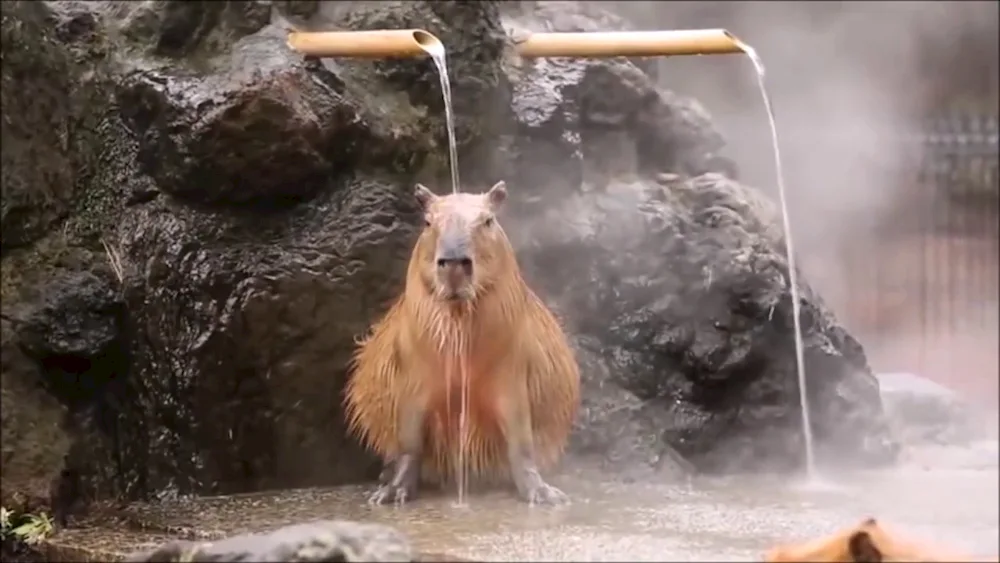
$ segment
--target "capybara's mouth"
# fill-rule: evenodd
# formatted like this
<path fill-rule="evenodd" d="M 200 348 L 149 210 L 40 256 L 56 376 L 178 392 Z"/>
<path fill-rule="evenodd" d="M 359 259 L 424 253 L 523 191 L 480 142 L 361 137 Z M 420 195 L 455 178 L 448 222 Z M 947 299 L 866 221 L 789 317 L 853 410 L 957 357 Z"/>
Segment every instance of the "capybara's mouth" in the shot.
<path fill-rule="evenodd" d="M 469 297 L 468 292 L 464 290 L 454 290 L 446 293 L 445 296 L 445 300 L 451 302 L 458 302 L 467 300 Z"/>
<path fill-rule="evenodd" d="M 451 303 L 456 303 L 471 300 L 473 293 L 469 287 L 462 286 L 464 287 L 445 287 L 440 291 L 439 295 L 442 300 Z"/>

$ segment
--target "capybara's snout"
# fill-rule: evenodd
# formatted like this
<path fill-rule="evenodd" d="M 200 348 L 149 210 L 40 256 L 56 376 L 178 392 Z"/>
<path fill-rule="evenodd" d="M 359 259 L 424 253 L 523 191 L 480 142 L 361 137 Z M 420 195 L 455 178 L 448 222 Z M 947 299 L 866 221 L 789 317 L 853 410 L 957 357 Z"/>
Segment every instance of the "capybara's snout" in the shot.
<path fill-rule="evenodd" d="M 444 290 L 445 297 L 450 300 L 459 300 L 470 297 L 470 290 L 473 264 L 470 258 L 459 258 L 461 259 L 447 260 L 439 259 L 437 263 L 439 282 Z"/>
<path fill-rule="evenodd" d="M 450 300 L 458 300 L 471 296 L 469 291 L 472 281 L 474 264 L 469 251 L 469 244 L 461 237 L 455 237 L 450 240 L 442 241 L 435 258 L 436 262 L 437 276 L 445 297 Z"/>

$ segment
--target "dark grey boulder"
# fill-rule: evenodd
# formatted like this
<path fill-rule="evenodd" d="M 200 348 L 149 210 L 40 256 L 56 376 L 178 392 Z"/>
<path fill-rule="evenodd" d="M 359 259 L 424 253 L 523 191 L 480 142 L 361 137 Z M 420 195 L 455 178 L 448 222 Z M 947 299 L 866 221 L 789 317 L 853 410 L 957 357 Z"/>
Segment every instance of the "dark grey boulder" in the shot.
<path fill-rule="evenodd" d="M 754 191 L 711 173 L 689 180 L 678 178 L 610 184 L 605 189 L 571 198 L 536 222 L 538 229 L 523 232 L 538 250 L 524 250 L 525 261 L 574 329 L 600 343 L 592 355 L 606 362 L 598 370 L 584 362 L 584 377 L 606 377 L 599 385 L 620 387 L 630 392 L 647 411 L 660 412 L 656 426 L 646 429 L 702 470 L 790 469 L 802 465 L 803 447 L 786 265 L 780 234 L 767 201 Z M 824 458 L 878 464 L 894 458 L 896 448 L 885 424 L 877 381 L 873 378 L 860 345 L 844 331 L 808 285 L 800 282 L 806 362 L 813 429 Z M 604 432 L 598 424 L 581 432 Z"/>
<path fill-rule="evenodd" d="M 509 149 L 511 161 L 508 173 L 511 183 L 530 192 L 532 201 L 541 189 L 550 195 L 543 200 L 551 206 L 556 198 L 576 193 L 585 179 L 599 184 L 613 178 L 638 174 L 652 174 L 665 170 L 692 175 L 713 171 L 724 171 L 719 151 L 724 143 L 705 110 L 695 101 L 658 87 L 649 60 L 621 58 L 597 60 L 555 58 L 549 59 L 521 59 L 512 55 L 505 67 L 512 85 L 516 140 Z M 535 10 L 523 10 L 507 14 L 503 22 L 515 37 L 534 31 L 555 31 L 562 32 L 628 29 L 627 23 L 607 12 L 577 2 L 539 2 Z"/>
<path fill-rule="evenodd" d="M 531 194 L 507 219 L 529 277 L 582 339 L 581 354 L 585 387 L 583 418 L 573 442 L 589 451 L 605 450 L 606 457 L 641 458 L 678 467 L 676 452 L 700 470 L 789 469 L 802 466 L 804 451 L 794 354 L 787 266 L 780 220 L 773 203 L 760 192 L 732 181 L 733 169 L 720 154 L 723 141 L 700 104 L 662 89 L 631 60 L 570 61 L 552 58 L 509 66 L 522 147 L 512 173 Z M 898 448 L 886 425 L 878 388 L 860 344 L 848 334 L 800 274 L 799 279 L 812 424 L 821 460 L 839 463 L 879 464 L 894 460 Z M 626 26 L 620 19 L 602 15 L 599 8 L 568 2 L 540 2 L 535 10 L 507 15 L 510 28 L 569 31 Z M 619 456 L 620 444 L 632 442 L 632 456 Z"/>
<path fill-rule="evenodd" d="M 225 202 L 264 205 L 287 205 L 308 199 L 341 177 L 353 174 L 362 166 L 362 158 L 374 162 L 383 157 L 387 166 L 406 140 L 378 139 L 368 122 L 372 120 L 356 102 L 345 99 L 345 83 L 320 65 L 309 65 L 284 46 L 284 33 L 274 27 L 237 42 L 216 71 L 204 76 L 158 70 L 139 70 L 127 77 L 118 95 L 118 102 L 139 143 L 139 163 L 161 190 L 180 198 L 209 203 Z"/>
<path fill-rule="evenodd" d="M 65 402 L 71 404 L 89 402 L 95 393 L 100 393 L 109 379 L 124 372 L 125 359 L 121 355 L 124 301 L 110 280 L 100 278 L 89 272 L 71 272 L 49 281 L 40 291 L 42 297 L 37 308 L 12 313 L 25 316 L 14 327 L 22 351 L 42 365 L 46 373 L 46 383 Z"/>
<path fill-rule="evenodd" d="M 121 34 L 143 53 L 173 58 L 200 56 L 227 50 L 234 40 L 260 30 L 271 21 L 272 10 L 270 1 L 252 0 L 241 0 L 217 3 L 209 2 L 186 2 L 182 0 L 143 0 L 135 2 L 103 2 L 103 6 L 93 8 L 105 19 L 104 24 L 119 28 Z"/>
<path fill-rule="evenodd" d="M 500 137 L 510 131 L 511 91 L 507 75 L 502 70 L 509 41 L 502 24 L 500 7 L 505 3 L 493 1 L 473 2 L 452 1 L 418 2 L 395 0 L 387 1 L 332 2 L 326 4 L 309 22 L 309 28 L 329 30 L 423 29 L 435 35 L 447 48 L 447 63 L 451 92 L 461 176 L 464 185 L 490 187 L 503 169 L 505 152 Z M 371 72 L 400 98 L 404 99 L 423 114 L 422 127 L 435 139 L 438 156 L 448 161 L 448 144 L 439 74 L 430 58 L 419 59 L 391 59 L 371 61 L 338 60 L 335 64 L 347 72 L 363 69 L 366 75 Z"/>
<path fill-rule="evenodd" d="M 124 560 L 132 563 L 184 561 L 196 562 L 285 561 L 310 562 L 336 561 L 353 562 L 406 562 L 418 560 L 408 540 L 401 532 L 384 525 L 339 521 L 318 521 L 284 527 L 267 533 L 237 535 L 215 542 L 174 541 L 150 551 L 131 555 Z"/>
<path fill-rule="evenodd" d="M 1 131 L 3 148 L 0 169 L 2 176 L 2 199 L 0 203 L 0 251 L 5 252 L 29 244 L 42 237 L 55 223 L 69 212 L 75 184 L 79 155 L 73 152 L 71 133 L 75 124 L 74 105 L 77 100 L 72 93 L 77 72 L 70 57 L 60 45 L 55 30 L 45 25 L 48 14 L 43 5 L 33 2 L 7 2 L 2 5 L 3 20 L 2 31 L 3 52 L 2 93 L 3 121 Z"/>

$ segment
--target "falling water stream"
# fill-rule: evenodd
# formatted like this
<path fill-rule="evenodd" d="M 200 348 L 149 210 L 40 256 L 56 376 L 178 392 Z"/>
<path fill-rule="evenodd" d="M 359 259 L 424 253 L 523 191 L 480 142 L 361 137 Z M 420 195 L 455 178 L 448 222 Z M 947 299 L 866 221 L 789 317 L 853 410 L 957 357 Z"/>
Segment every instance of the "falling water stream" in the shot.
<path fill-rule="evenodd" d="M 459 445 L 455 469 L 458 492 L 458 506 L 465 506 L 465 498 L 468 484 L 467 455 L 469 444 L 468 410 L 469 406 L 469 371 L 467 367 L 467 357 L 468 351 L 464 345 L 459 345 L 457 357 L 452 359 L 455 365 L 448 368 L 446 374 L 448 393 L 446 400 L 449 409 L 447 418 L 451 424 L 451 397 L 450 392 L 453 387 L 454 367 L 457 366 L 460 376 L 461 401 L 459 415 Z M 447 66 L 446 50 L 441 42 L 431 36 L 425 37 L 414 37 L 432 59 L 438 72 L 444 102 L 449 151 L 450 174 L 453 194 L 458 194 L 460 190 L 459 170 L 457 160 L 457 145 L 454 121 L 450 83 Z"/>
<path fill-rule="evenodd" d="M 744 42 L 734 38 L 734 40 L 750 59 L 756 72 L 759 90 L 764 103 L 769 123 L 774 157 L 775 171 L 784 233 L 790 297 L 792 301 L 793 333 L 796 365 L 805 449 L 805 465 L 807 478 L 811 481 L 816 477 L 815 470 L 813 437 L 806 383 L 806 374 L 804 362 L 804 345 L 801 324 L 801 309 L 792 232 L 789 213 L 775 116 L 771 98 L 766 85 L 764 64 L 757 51 Z"/>
<path fill-rule="evenodd" d="M 459 193 L 460 180 L 457 159 L 457 141 L 456 141 L 450 82 L 447 68 L 446 51 L 442 43 L 436 42 L 421 45 L 432 59 L 438 71 L 445 109 L 446 124 L 448 139 L 452 188 L 452 193 Z"/>

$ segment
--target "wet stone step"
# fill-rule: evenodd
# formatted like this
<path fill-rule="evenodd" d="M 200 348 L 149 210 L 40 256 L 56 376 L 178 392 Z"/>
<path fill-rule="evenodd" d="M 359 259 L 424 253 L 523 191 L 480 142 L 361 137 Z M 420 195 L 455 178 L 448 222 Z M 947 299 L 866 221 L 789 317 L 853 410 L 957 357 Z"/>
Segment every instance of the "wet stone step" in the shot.
<path fill-rule="evenodd" d="M 195 541 L 178 539 L 172 534 L 115 529 L 108 527 L 91 527 L 66 531 L 47 541 L 39 550 L 41 557 L 49 561 L 90 562 L 124 561 L 133 562 L 172 561 L 373 561 L 435 561 L 462 562 L 474 560 L 443 553 L 415 552 L 408 539 L 392 527 L 344 521 L 318 521 L 279 528 L 269 533 L 243 534 L 216 541 Z"/>
<path fill-rule="evenodd" d="M 396 560 L 384 554 L 370 556 L 379 560 L 518 561 L 632 560 L 637 561 L 759 561 L 762 554 L 776 543 L 821 536 L 865 516 L 874 515 L 919 537 L 943 538 L 957 549 L 986 556 L 996 551 L 998 516 L 996 442 L 978 444 L 913 448 L 901 464 L 891 469 L 842 473 L 823 487 L 796 486 L 785 476 L 696 477 L 686 483 L 645 481 L 637 484 L 589 474 L 555 475 L 552 481 L 574 499 L 568 507 L 550 508 L 526 506 L 505 490 L 471 491 L 466 504 L 458 507 L 454 490 L 429 491 L 406 507 L 371 507 L 364 502 L 368 487 L 292 490 L 229 496 L 179 499 L 114 509 L 72 529 L 59 532 L 45 544 L 45 559 L 61 561 L 108 561 L 150 551 L 168 542 L 183 542 L 144 561 L 201 560 L 191 556 L 192 545 L 210 542 L 225 555 L 244 555 L 261 561 L 260 551 L 302 546 L 302 539 L 331 534 L 345 533 L 336 521 L 357 527 L 352 536 L 408 537 L 408 553 L 397 545 Z M 241 534 L 270 534 L 278 540 L 261 540 L 259 536 L 225 540 Z M 216 561 L 235 561 L 214 551 L 206 554 Z M 316 554 L 330 541 L 309 544 Z M 376 560 L 345 556 L 344 561 Z"/>
<path fill-rule="evenodd" d="M 80 562 L 103 561 L 367 561 L 472 561 L 437 550 L 421 549 L 421 542 L 413 540 L 406 524 L 393 517 L 393 509 L 372 509 L 365 504 L 363 488 L 346 487 L 333 490 L 298 490 L 173 500 L 159 503 L 136 503 L 123 508 L 106 507 L 93 509 L 87 518 L 47 539 L 36 551 L 45 560 Z"/>

